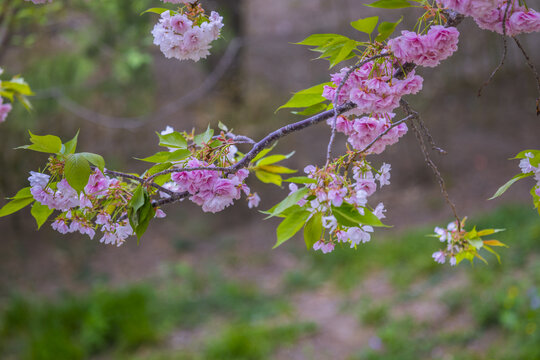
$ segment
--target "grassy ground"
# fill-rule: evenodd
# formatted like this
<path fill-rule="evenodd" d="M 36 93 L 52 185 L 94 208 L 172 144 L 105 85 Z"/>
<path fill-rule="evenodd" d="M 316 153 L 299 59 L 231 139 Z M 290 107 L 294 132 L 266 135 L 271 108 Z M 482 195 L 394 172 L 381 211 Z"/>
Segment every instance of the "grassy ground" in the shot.
<path fill-rule="evenodd" d="M 270 291 L 255 278 L 246 280 L 227 275 L 227 262 L 195 267 L 182 263 L 168 264 L 164 271 L 145 283 L 118 288 L 98 287 L 86 294 L 65 294 L 49 300 L 14 294 L 0 305 L 0 357 L 4 359 L 82 359 L 86 358 L 141 359 L 379 359 L 540 359 L 540 220 L 535 212 L 521 207 L 506 207 L 469 221 L 480 228 L 496 226 L 509 229 L 496 238 L 511 246 L 501 251 L 502 265 L 488 255 L 489 265 L 464 263 L 456 269 L 438 265 L 430 257 L 439 245 L 436 239 L 425 237 L 434 227 L 415 229 L 383 239 L 375 239 L 358 250 L 340 249 L 329 255 L 306 253 L 297 249 L 293 250 L 295 262 L 294 270 L 285 272 L 276 289 Z"/>

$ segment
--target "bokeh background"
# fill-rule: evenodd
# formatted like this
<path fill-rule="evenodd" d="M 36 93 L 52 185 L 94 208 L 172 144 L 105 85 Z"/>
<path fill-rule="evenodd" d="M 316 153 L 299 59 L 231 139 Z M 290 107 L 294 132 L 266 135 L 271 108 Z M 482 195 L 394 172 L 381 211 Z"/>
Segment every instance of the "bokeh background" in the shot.
<path fill-rule="evenodd" d="M 487 253 L 488 264 L 462 264 L 456 268 L 438 265 L 430 258 L 440 242 L 425 236 L 452 217 L 411 133 L 373 162 L 392 164 L 392 185 L 381 189 L 372 203 L 383 201 L 388 209 L 386 222 L 395 227 L 376 231 L 372 241 L 355 250 L 339 249 L 327 256 L 306 251 L 301 237 L 296 237 L 274 251 L 276 221 L 249 209 L 243 201 L 217 215 L 203 214 L 197 206 L 187 203 L 166 208 L 167 218 L 153 222 L 138 246 L 135 238 L 117 249 L 78 235 L 61 236 L 47 225 L 37 233 L 28 209 L 0 221 L 0 358 L 11 359 L 540 359 L 540 220 L 528 193 L 533 180 L 516 184 L 501 199 L 486 201 L 500 185 L 519 172 L 517 161 L 507 160 L 525 148 L 538 148 L 540 121 L 535 114 L 535 82 L 516 46 L 510 46 L 506 64 L 479 98 L 476 92 L 501 59 L 503 41 L 494 34 L 480 31 L 469 18 L 462 23 L 459 52 L 435 69 L 420 69 L 425 81 L 422 93 L 407 100 L 421 113 L 437 144 L 449 152 L 448 156 L 434 155 L 461 216 L 468 215 L 470 224 L 508 229 L 497 238 L 511 246 L 501 251 L 502 265 Z M 44 7 L 17 0 L 0 0 L 0 63 L 8 75 L 22 74 L 36 92 L 31 114 L 18 105 L 0 127 L 0 197 L 10 196 L 26 184 L 29 171 L 41 167 L 47 158 L 12 148 L 27 143 L 27 129 L 38 134 L 52 133 L 69 140 L 80 128 L 79 149 L 103 154 L 110 169 L 142 172 L 144 164 L 133 159 L 158 151 L 156 132 L 170 125 L 179 130 L 202 129 L 222 123 L 258 140 L 269 131 L 300 118 L 285 111 L 273 113 L 293 92 L 329 80 L 328 64 L 303 47 L 292 44 L 314 33 L 340 33 L 357 38 L 361 36 L 347 24 L 361 17 L 380 15 L 383 20 L 396 21 L 401 10 L 374 10 L 355 0 L 238 0 L 204 1 L 205 6 L 226 16 L 223 39 L 214 44 L 212 56 L 198 63 L 165 59 L 153 44 L 150 31 L 158 15 L 139 15 L 144 9 L 162 5 L 158 0 L 57 0 Z M 330 129 L 322 124 L 281 140 L 277 148 L 281 153 L 297 150 L 286 165 L 298 169 L 323 162 Z M 260 183 L 253 177 L 248 184 L 262 196 L 261 209 L 268 209 L 289 192 L 284 188 Z M 540 67 L 538 34 L 521 37 L 535 64 Z M 400 30 L 409 28 L 417 12 L 407 10 Z M 340 138 L 336 147 L 344 149 L 344 138 Z"/>

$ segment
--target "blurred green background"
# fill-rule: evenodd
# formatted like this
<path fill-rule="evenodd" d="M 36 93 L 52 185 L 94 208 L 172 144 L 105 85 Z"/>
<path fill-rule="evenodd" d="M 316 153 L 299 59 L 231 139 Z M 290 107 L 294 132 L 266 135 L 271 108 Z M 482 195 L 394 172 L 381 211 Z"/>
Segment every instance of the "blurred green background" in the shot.
<path fill-rule="evenodd" d="M 272 251 L 276 220 L 268 220 L 242 202 L 216 215 L 204 214 L 193 204 L 165 208 L 167 218 L 153 223 L 138 247 L 133 239 L 120 248 L 105 246 L 80 235 L 62 236 L 46 226 L 37 233 L 27 210 L 0 221 L 0 359 L 540 359 L 540 221 L 527 193 L 533 182 L 522 181 L 496 201 L 486 201 L 500 185 L 519 171 L 516 161 L 506 161 L 525 148 L 537 148 L 540 125 L 534 113 L 535 83 L 517 50 L 511 47 L 505 68 L 478 99 L 476 92 L 497 64 L 503 48 L 497 36 L 479 30 L 467 19 L 461 28 L 460 51 L 436 69 L 422 69 L 425 91 L 409 100 L 422 115 L 438 144 L 450 153 L 446 157 L 434 154 L 461 215 L 469 215 L 469 224 L 508 229 L 497 238 L 511 246 L 501 251 L 502 265 L 488 253 L 489 264 L 462 264 L 456 269 L 435 264 L 430 255 L 439 248 L 438 240 L 424 236 L 450 220 L 450 214 L 412 134 L 407 136 L 374 163 L 392 163 L 392 185 L 381 190 L 371 202 L 385 201 L 392 230 L 378 230 L 369 242 L 355 251 L 344 248 L 327 255 L 308 252 L 299 237 Z M 0 63 L 8 75 L 22 74 L 36 92 L 32 114 L 17 106 L 0 127 L 0 197 L 10 196 L 26 183 L 28 171 L 38 169 L 47 159 L 11 149 L 27 142 L 27 129 L 38 134 L 52 133 L 68 140 L 80 129 L 80 150 L 103 154 L 110 169 L 141 172 L 144 165 L 132 158 L 143 157 L 158 150 L 155 133 L 170 125 L 180 130 L 203 129 L 221 121 L 239 133 L 256 138 L 299 117 L 275 109 L 286 101 L 291 92 L 328 80 L 327 64 L 305 49 L 291 44 L 315 32 L 338 32 L 358 37 L 347 23 L 361 17 L 380 15 L 389 22 L 399 19 L 400 10 L 374 11 L 353 0 L 250 0 L 206 1 L 207 8 L 219 10 L 225 17 L 224 39 L 214 43 L 212 57 L 198 63 L 164 59 L 152 42 L 150 31 L 158 16 L 139 14 L 147 8 L 162 5 L 158 0 L 76 0 L 39 6 L 20 0 L 0 0 L 0 28 Z M 279 152 L 297 151 L 286 165 L 297 168 L 323 162 L 330 129 L 322 125 L 279 141 Z M 267 209 L 288 191 L 253 180 L 248 184 L 262 196 L 261 209 Z M 535 63 L 540 65 L 536 34 L 522 37 Z"/>

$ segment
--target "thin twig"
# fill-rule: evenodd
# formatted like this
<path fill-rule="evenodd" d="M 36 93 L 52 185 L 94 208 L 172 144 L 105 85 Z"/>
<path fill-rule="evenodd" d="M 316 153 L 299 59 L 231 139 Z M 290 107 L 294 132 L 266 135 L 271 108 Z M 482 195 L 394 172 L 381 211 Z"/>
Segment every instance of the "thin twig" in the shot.
<path fill-rule="evenodd" d="M 458 231 L 461 231 L 461 221 L 457 213 L 456 208 L 454 204 L 450 199 L 449 195 L 447 191 L 445 182 L 438 168 L 435 164 L 431 159 L 427 150 L 426 145 L 420 131 L 414 121 L 414 120 L 419 118 L 418 112 L 414 111 L 406 101 L 402 99 L 400 103 L 405 112 L 410 115 L 413 115 L 413 121 L 411 122 L 411 126 L 420 146 L 422 152 L 424 156 L 425 161 L 433 172 L 439 184 L 440 190 L 447 203 L 450 207 L 456 220 L 457 220 Z"/>
<path fill-rule="evenodd" d="M 521 51 L 526 60 L 526 62 L 529 67 L 533 73 L 536 79 L 536 84 L 539 96 L 536 101 L 536 112 L 538 117 L 540 114 L 540 77 L 536 68 L 531 61 L 527 53 L 517 38 L 513 37 L 513 39 Z"/>
<path fill-rule="evenodd" d="M 490 76 L 479 89 L 477 95 L 479 98 L 482 94 L 483 89 L 489 84 L 495 75 L 504 64 L 505 60 L 507 56 L 508 49 L 507 46 L 506 21 L 510 4 L 510 0 L 506 1 L 506 8 L 504 13 L 502 26 L 503 28 L 503 54 L 500 62 L 496 68 L 493 71 Z"/>

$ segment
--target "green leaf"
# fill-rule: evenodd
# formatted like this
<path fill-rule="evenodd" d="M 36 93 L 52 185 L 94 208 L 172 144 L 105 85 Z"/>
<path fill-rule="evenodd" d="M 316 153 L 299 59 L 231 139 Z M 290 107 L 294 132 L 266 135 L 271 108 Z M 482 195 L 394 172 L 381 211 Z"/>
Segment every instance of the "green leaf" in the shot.
<path fill-rule="evenodd" d="M 327 99 L 322 96 L 322 93 L 325 85 L 331 85 L 334 83 L 328 82 L 320 84 L 311 87 L 307 89 L 302 90 L 296 93 L 283 105 L 276 110 L 276 112 L 283 108 L 300 108 L 309 107 L 320 103 L 327 100 Z"/>
<path fill-rule="evenodd" d="M 171 161 L 180 161 L 185 159 L 191 155 L 190 151 L 186 149 L 180 149 L 173 152 L 159 152 L 149 157 L 141 159 L 137 158 L 139 160 L 147 162 L 158 163 L 163 163 Z"/>
<path fill-rule="evenodd" d="M 229 130 L 227 126 L 220 121 L 218 123 L 218 128 L 223 131 L 226 132 L 230 131 Z"/>
<path fill-rule="evenodd" d="M 281 174 L 289 174 L 297 172 L 297 170 L 294 170 L 283 166 L 273 165 L 265 165 L 261 166 L 258 166 L 257 168 L 264 171 L 272 173 Z"/>
<path fill-rule="evenodd" d="M 347 37 L 337 34 L 312 34 L 305 39 L 300 42 L 294 44 L 302 45 L 313 46 L 324 46 L 331 42 L 336 41 L 346 41 Z"/>
<path fill-rule="evenodd" d="M 352 205 L 345 202 L 339 207 L 332 206 L 332 212 L 339 224 L 349 227 L 354 227 L 362 225 L 368 225 L 378 227 L 389 227 L 383 224 L 368 208 L 364 208 L 364 215 L 361 215 L 359 211 Z"/>
<path fill-rule="evenodd" d="M 366 6 L 378 8 L 392 9 L 405 8 L 413 6 L 407 1 L 405 0 L 378 0 L 373 3 L 369 4 L 365 4 Z"/>
<path fill-rule="evenodd" d="M 395 30 L 398 24 L 402 21 L 403 17 L 401 17 L 398 21 L 393 23 L 389 22 L 382 22 L 378 27 L 378 34 L 376 38 L 375 39 L 376 41 L 381 42 L 387 39 Z"/>
<path fill-rule="evenodd" d="M 374 17 L 370 17 L 351 22 L 350 25 L 357 30 L 361 32 L 363 32 L 369 35 L 373 32 L 378 22 L 379 18 L 378 16 L 372 16 Z"/>
<path fill-rule="evenodd" d="M 285 179 L 282 181 L 288 182 L 302 184 L 308 184 L 306 183 L 313 184 L 318 182 L 314 179 L 302 176 L 297 176 L 299 177 L 293 177 L 286 179 Z"/>
<path fill-rule="evenodd" d="M 202 145 L 203 143 L 207 143 L 212 139 L 214 132 L 215 131 L 208 126 L 207 130 L 204 133 L 196 135 L 194 138 L 194 143 L 197 145 Z"/>
<path fill-rule="evenodd" d="M 515 176 L 497 190 L 497 192 L 490 198 L 487 200 L 491 200 L 500 196 L 505 192 L 507 191 L 509 187 L 519 180 L 527 177 L 533 175 L 533 173 L 529 173 L 525 174 L 519 174 Z"/>
<path fill-rule="evenodd" d="M 75 152 L 78 140 L 79 130 L 78 130 L 76 134 L 71 140 L 67 142 L 63 145 L 63 149 L 62 153 L 66 155 L 72 154 Z"/>
<path fill-rule="evenodd" d="M 304 230 L 304 239 L 307 249 L 310 250 L 316 242 L 320 240 L 323 232 L 322 217 L 323 213 L 317 212 L 309 219 L 305 225 Z"/>
<path fill-rule="evenodd" d="M 53 212 L 54 210 L 45 205 L 43 205 L 36 201 L 33 205 L 31 209 L 31 213 L 32 215 L 36 221 L 39 230 Z"/>
<path fill-rule="evenodd" d="M 31 193 L 31 189 L 30 187 L 26 187 L 18 191 L 16 195 L 8 199 L 10 199 L 14 200 L 19 199 L 32 198 L 33 196 Z"/>
<path fill-rule="evenodd" d="M 494 234 L 495 233 L 501 232 L 507 230 L 505 229 L 483 229 L 485 230 L 478 231 L 477 234 L 478 237 L 481 237 Z"/>
<path fill-rule="evenodd" d="M 64 168 L 64 175 L 69 185 L 79 193 L 84 190 L 84 188 L 88 183 L 89 178 L 92 172 L 88 161 L 83 154 L 72 154 L 67 157 Z"/>
<path fill-rule="evenodd" d="M 278 185 L 276 186 L 281 186 L 282 182 L 282 179 L 280 175 L 271 173 L 261 170 L 256 170 L 255 173 L 256 176 L 261 182 L 266 183 L 272 183 Z"/>
<path fill-rule="evenodd" d="M 173 15 L 177 13 L 176 12 L 172 10 L 164 8 L 160 8 L 154 7 L 155 8 L 150 8 L 142 12 L 140 15 L 142 15 L 146 13 L 150 13 L 161 14 L 166 11 L 170 11 L 172 16 Z"/>
<path fill-rule="evenodd" d="M 138 186 L 133 193 L 132 197 L 129 204 L 129 208 L 136 212 L 137 211 L 144 205 L 145 198 L 144 195 L 144 190 L 142 186 Z"/>
<path fill-rule="evenodd" d="M 336 56 L 331 56 L 330 59 L 330 68 L 345 60 L 349 59 L 352 52 L 356 47 L 358 43 L 354 40 L 347 40 L 342 46 Z"/>
<path fill-rule="evenodd" d="M 294 151 L 286 155 L 278 154 L 269 156 L 264 158 L 260 160 L 256 163 L 256 166 L 262 166 L 276 163 L 277 162 L 290 158 L 295 152 Z"/>
<path fill-rule="evenodd" d="M 534 156 L 531 158 L 529 158 L 529 161 L 532 166 L 537 167 L 540 163 L 540 150 L 524 150 L 519 153 L 513 158 L 511 159 L 523 159 L 527 158 L 526 154 L 530 153 Z"/>
<path fill-rule="evenodd" d="M 272 215 L 268 217 L 277 216 L 287 209 L 297 204 L 300 200 L 304 198 L 307 193 L 310 192 L 308 188 L 304 187 L 296 191 L 289 195 L 283 200 L 267 211 Z"/>
<path fill-rule="evenodd" d="M 181 133 L 177 132 L 173 132 L 168 134 L 162 135 L 158 133 L 158 138 L 159 136 L 160 141 L 159 145 L 161 146 L 175 148 L 180 148 L 184 149 L 187 148 L 187 141 L 183 135 Z"/>
<path fill-rule="evenodd" d="M 492 253 L 497 259 L 499 264 L 501 264 L 501 260 L 499 254 L 494 250 L 490 247 L 486 245 L 484 245 L 484 249 Z"/>
<path fill-rule="evenodd" d="M 34 201 L 33 197 L 31 198 L 24 198 L 16 199 L 12 200 L 3 206 L 0 210 L 0 217 L 3 217 L 14 213 L 22 209 Z"/>
<path fill-rule="evenodd" d="M 105 166 L 105 162 L 102 156 L 97 154 L 87 152 L 78 153 L 83 157 L 89 162 L 95 166 L 103 172 Z"/>
<path fill-rule="evenodd" d="M 255 157 L 252 161 L 252 162 L 256 162 L 258 160 L 262 158 L 268 153 L 275 147 L 277 143 L 274 143 L 271 147 L 264 149 L 256 156 Z"/>
<path fill-rule="evenodd" d="M 484 246 L 484 242 L 480 239 L 472 239 L 468 240 L 469 244 L 473 246 L 474 248 L 478 250 L 482 248 Z"/>
<path fill-rule="evenodd" d="M 151 168 L 146 171 L 144 175 L 150 176 L 165 170 L 169 169 L 172 165 L 172 163 L 168 162 L 164 163 L 160 163 L 151 167 Z"/>
<path fill-rule="evenodd" d="M 1 87 L 5 90 L 11 90 L 21 95 L 26 95 L 30 96 L 35 94 L 31 91 L 31 90 L 30 86 L 21 79 L 23 78 L 20 78 L 14 81 L 1 81 Z"/>
<path fill-rule="evenodd" d="M 39 152 L 52 153 L 59 153 L 62 148 L 62 142 L 60 138 L 56 136 L 52 135 L 47 135 L 43 136 L 35 135 L 29 131 L 30 135 L 30 140 L 32 143 L 32 145 L 26 145 L 17 148 L 21 148 L 31 150 Z"/>
<path fill-rule="evenodd" d="M 273 248 L 274 249 L 289 239 L 297 233 L 302 227 L 309 216 L 310 212 L 306 210 L 301 209 L 288 215 L 280 224 L 277 228 L 276 233 L 277 237 L 277 241 Z"/>
<path fill-rule="evenodd" d="M 128 216 L 130 224 L 139 240 L 147 228 L 149 223 L 153 218 L 155 214 L 155 210 L 152 205 L 150 197 L 146 189 L 140 186 L 134 191 L 131 201 L 128 206 Z"/>
<path fill-rule="evenodd" d="M 324 103 L 320 103 L 313 105 L 301 111 L 292 111 L 290 112 L 296 115 L 307 116 L 311 116 L 321 112 L 327 110 L 327 105 Z"/>

